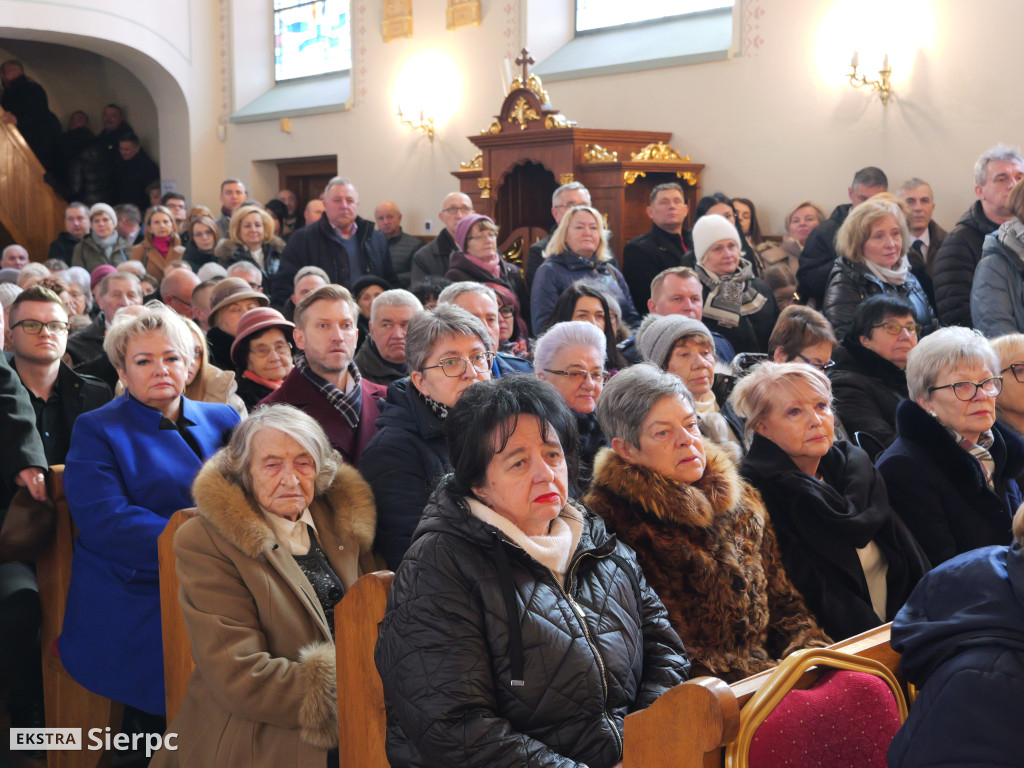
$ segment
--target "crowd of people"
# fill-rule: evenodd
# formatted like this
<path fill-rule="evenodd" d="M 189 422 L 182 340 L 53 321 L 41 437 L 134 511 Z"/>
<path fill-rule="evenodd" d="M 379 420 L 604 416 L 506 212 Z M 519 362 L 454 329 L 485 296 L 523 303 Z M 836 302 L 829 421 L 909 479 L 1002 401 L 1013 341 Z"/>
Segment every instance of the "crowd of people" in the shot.
<path fill-rule="evenodd" d="M 364 220 L 355 183 L 337 177 L 303 210 L 289 190 L 262 206 L 236 177 L 223 181 L 216 211 L 169 192 L 151 203 L 73 202 L 47 257 L 8 245 L 0 261 L 5 357 L 0 362 L 5 506 L 27 496 L 44 500 L 47 467 L 65 464 L 64 485 L 78 533 L 59 653 L 65 667 L 82 686 L 126 705 L 126 726 L 178 732 L 182 749 L 158 753 L 151 765 L 331 765 L 336 758 L 334 607 L 360 575 L 385 567 L 396 572 L 375 656 L 387 700 L 389 759 L 392 765 L 621 765 L 623 718 L 690 676 L 711 675 L 731 682 L 772 667 L 797 649 L 824 646 L 894 620 L 893 640 L 930 704 L 916 708 L 893 748 L 911 752 L 962 704 L 928 682 L 948 672 L 914 653 L 934 654 L 927 624 L 969 614 L 975 638 L 1009 613 L 1024 531 L 1024 413 L 1024 189 L 1024 155 L 1000 144 L 977 160 L 975 204 L 948 234 L 934 222 L 931 186 L 913 177 L 893 195 L 880 168 L 861 169 L 831 217 L 809 200 L 791 209 L 782 239 L 763 235 L 754 201 L 714 193 L 698 200 L 691 220 L 686 187 L 664 182 L 649 191 L 650 230 L 612 254 L 601 213 L 578 181 L 559 186 L 551 199 L 556 228 L 516 266 L 501 252 L 498 225 L 458 191 L 441 201 L 442 234 L 427 243 L 402 231 L 399 206 L 385 200 Z M 0 564 L 1 663 L 13 724 L 41 724 L 37 599 L 31 561 Z M 194 506 L 198 512 L 174 537 L 181 601 L 196 667 L 178 718 L 165 723 L 156 541 L 173 511 Z M 1010 585 L 948 597 L 962 578 Z M 1011 675 L 1003 686 L 987 681 L 987 696 L 1009 698 L 1021 685 Z M 1001 733 L 1003 714 L 993 712 L 972 737 Z"/>

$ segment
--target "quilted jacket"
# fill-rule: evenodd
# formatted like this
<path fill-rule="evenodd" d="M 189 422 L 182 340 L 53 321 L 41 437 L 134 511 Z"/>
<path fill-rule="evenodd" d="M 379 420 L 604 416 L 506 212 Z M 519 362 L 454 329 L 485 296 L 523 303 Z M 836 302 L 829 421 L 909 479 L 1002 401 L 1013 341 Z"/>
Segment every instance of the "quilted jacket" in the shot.
<path fill-rule="evenodd" d="M 649 706 L 660 694 L 687 678 L 689 664 L 680 640 L 669 624 L 664 606 L 645 581 L 633 552 L 608 534 L 599 518 L 586 510 L 584 530 L 566 573 L 566 588 L 518 546 L 471 514 L 465 501 L 442 485 L 425 511 L 410 548 L 394 579 L 376 650 L 376 664 L 382 678 L 387 708 L 387 755 L 391 766 L 508 766 L 609 768 L 621 760 L 623 719 L 629 713 Z"/>

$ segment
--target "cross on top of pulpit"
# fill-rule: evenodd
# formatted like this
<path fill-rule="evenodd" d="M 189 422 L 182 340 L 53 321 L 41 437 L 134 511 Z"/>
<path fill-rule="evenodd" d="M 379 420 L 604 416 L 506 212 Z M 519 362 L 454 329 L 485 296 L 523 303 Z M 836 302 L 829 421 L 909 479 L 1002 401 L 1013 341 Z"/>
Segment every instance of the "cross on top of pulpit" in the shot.
<path fill-rule="evenodd" d="M 525 87 L 528 77 L 527 71 L 528 65 L 532 65 L 536 62 L 530 57 L 527 49 L 523 48 L 520 53 L 520 56 L 515 59 L 515 65 L 522 65 L 522 82 Z"/>

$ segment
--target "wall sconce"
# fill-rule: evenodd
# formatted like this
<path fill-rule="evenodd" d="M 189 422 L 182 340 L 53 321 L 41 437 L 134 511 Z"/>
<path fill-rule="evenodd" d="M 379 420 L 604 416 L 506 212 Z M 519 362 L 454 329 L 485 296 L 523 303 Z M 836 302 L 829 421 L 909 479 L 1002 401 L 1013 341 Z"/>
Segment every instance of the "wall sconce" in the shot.
<path fill-rule="evenodd" d="M 852 70 L 849 76 L 851 86 L 857 88 L 868 86 L 874 91 L 878 91 L 882 104 L 886 106 L 891 94 L 890 78 L 893 71 L 889 64 L 888 54 L 884 55 L 883 66 L 879 72 L 880 80 L 869 80 L 863 75 L 858 75 L 857 71 L 858 65 L 858 53 L 855 49 L 850 64 Z"/>
<path fill-rule="evenodd" d="M 403 126 L 407 126 L 414 130 L 421 130 L 425 132 L 432 142 L 435 134 L 434 121 L 434 117 L 424 117 L 424 113 L 421 109 L 419 115 L 419 120 L 411 120 L 404 117 L 401 106 L 399 106 L 397 112 L 397 116 L 400 122 Z"/>

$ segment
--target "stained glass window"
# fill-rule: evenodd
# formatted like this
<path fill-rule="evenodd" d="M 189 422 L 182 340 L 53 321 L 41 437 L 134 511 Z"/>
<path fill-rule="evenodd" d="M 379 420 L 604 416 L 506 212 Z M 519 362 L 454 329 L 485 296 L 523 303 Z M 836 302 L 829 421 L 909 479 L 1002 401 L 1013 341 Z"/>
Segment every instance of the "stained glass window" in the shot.
<path fill-rule="evenodd" d="M 721 8 L 731 8 L 734 4 L 733 0 L 635 0 L 625 3 L 620 0 L 576 0 L 576 32 L 587 32 L 634 23 L 643 22 Z"/>
<path fill-rule="evenodd" d="M 275 81 L 282 81 L 351 69 L 351 20 L 349 0 L 274 0 L 274 27 Z"/>

